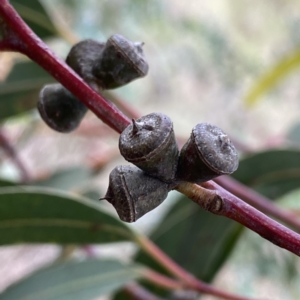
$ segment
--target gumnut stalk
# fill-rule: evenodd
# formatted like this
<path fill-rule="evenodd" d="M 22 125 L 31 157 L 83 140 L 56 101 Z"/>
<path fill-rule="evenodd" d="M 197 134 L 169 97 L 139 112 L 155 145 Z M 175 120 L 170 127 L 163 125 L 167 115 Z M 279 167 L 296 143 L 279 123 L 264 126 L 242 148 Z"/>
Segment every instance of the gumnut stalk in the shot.
<path fill-rule="evenodd" d="M 99 200 L 105 199 L 113 205 L 122 221 L 129 222 L 134 222 L 144 215 L 160 205 L 166 198 L 170 188 L 168 184 L 148 175 L 138 168 L 134 166 L 118 166 L 111 171 L 109 178 L 109 186 L 105 196 Z"/>
<path fill-rule="evenodd" d="M 169 117 L 161 113 L 152 113 L 133 121 L 121 134 L 119 140 L 119 148 L 122 155 L 126 160 L 134 164 L 145 172 L 152 176 L 160 179 L 163 181 L 170 183 L 174 181 L 175 177 L 179 152 L 173 129 L 173 123 Z"/>
<path fill-rule="evenodd" d="M 233 173 L 238 167 L 238 154 L 228 135 L 224 133 L 221 129 L 216 126 L 206 123 L 201 123 L 196 125 L 193 129 L 190 137 L 186 144 L 183 147 L 180 154 L 176 178 L 179 181 L 185 181 L 198 183 L 210 180 L 218 176 Z"/>

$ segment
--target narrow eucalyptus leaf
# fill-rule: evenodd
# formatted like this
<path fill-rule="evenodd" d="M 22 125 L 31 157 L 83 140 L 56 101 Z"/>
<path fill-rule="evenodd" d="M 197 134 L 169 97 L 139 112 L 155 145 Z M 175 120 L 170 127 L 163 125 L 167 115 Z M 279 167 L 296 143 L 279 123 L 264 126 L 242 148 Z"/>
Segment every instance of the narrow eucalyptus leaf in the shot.
<path fill-rule="evenodd" d="M 0 120 L 6 118 L 14 116 L 25 112 L 36 107 L 36 105 L 40 88 L 47 83 L 54 82 L 54 79 L 45 71 L 35 63 L 26 61 L 27 62 L 20 62 L 15 64 L 5 81 L 0 83 Z"/>
<path fill-rule="evenodd" d="M 32 0 L 28 1 L 20 0 L 11 0 L 10 2 L 28 25 L 40 38 L 48 38 L 52 36 L 56 35 L 57 31 L 52 21 L 47 12 L 39 0 Z"/>
<path fill-rule="evenodd" d="M 131 236 L 131 231 L 127 226 L 106 212 L 101 208 L 101 204 L 94 201 L 49 189 L 33 187 L 4 187 L 0 189 L 0 245 L 19 243 L 57 243 L 64 244 L 73 243 L 77 244 L 96 243 L 105 243 L 129 240 Z"/>
<path fill-rule="evenodd" d="M 102 260 L 90 259 L 90 260 L 79 262 L 70 262 L 52 265 L 35 273 L 21 281 L 11 286 L 0 295 L 1 300 L 88 300 L 108 294 L 112 292 L 139 277 L 139 273 L 143 267 L 136 265 L 124 265 L 117 261 L 109 260 Z"/>
<path fill-rule="evenodd" d="M 300 177 L 300 151 L 294 150 L 271 150 L 269 151 L 262 152 L 251 155 L 240 161 L 240 165 L 237 171 L 233 175 L 233 177 L 248 186 L 256 190 L 266 196 L 272 199 L 275 199 L 299 187 Z"/>

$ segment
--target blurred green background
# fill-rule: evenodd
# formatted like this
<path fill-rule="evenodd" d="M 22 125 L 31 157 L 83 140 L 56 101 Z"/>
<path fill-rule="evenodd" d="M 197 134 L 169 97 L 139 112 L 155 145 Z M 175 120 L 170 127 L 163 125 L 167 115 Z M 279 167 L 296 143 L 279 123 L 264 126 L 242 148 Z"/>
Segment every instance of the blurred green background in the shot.
<path fill-rule="evenodd" d="M 246 162 L 252 153 L 266 151 L 268 161 L 270 149 L 283 149 L 296 152 L 289 164 L 296 172 L 294 186 L 267 194 L 283 206 L 300 213 L 300 159 L 299 155 L 300 137 L 300 20 L 300 2 L 296 0 L 231 0 L 189 1 L 167 0 L 163 1 L 113 0 L 108 1 L 86 0 L 42 0 L 44 10 L 40 10 L 33 4 L 37 1 L 13 0 L 12 3 L 25 19 L 58 55 L 65 59 L 72 44 L 82 39 L 91 38 L 104 41 L 112 34 L 119 33 L 131 40 L 145 42 L 144 51 L 150 67 L 148 76 L 107 94 L 107 98 L 118 97 L 136 109 L 140 116 L 156 111 L 163 112 L 172 118 L 176 135 L 184 142 L 189 135 L 193 126 L 200 122 L 210 122 L 220 127 L 232 137 L 245 160 L 242 171 L 253 169 L 258 166 Z M 86 196 L 94 200 L 103 195 L 108 184 L 108 174 L 113 167 L 125 162 L 118 153 L 118 135 L 89 113 L 77 131 L 68 135 L 54 132 L 43 123 L 34 108 L 40 86 L 52 81 L 51 77 L 20 55 L 8 53 L 0 53 L 1 68 L 0 103 L 0 115 L 3 130 L 12 142 L 30 175 L 34 185 L 51 187 Z M 294 256 L 274 246 L 248 230 L 244 230 L 228 259 L 214 278 L 213 282 L 216 287 L 254 297 L 273 299 L 300 299 L 300 261 Z M 27 246 L 4 246 L 0 248 L 0 289 L 2 290 L 17 279 L 54 260 L 60 255 L 61 247 L 52 245 Z M 177 193 L 171 193 L 167 201 L 160 207 L 130 226 L 144 233 L 150 233 L 172 207 L 179 197 Z M 130 244 L 110 246 L 94 246 L 93 250 L 99 257 L 116 257 L 127 262 L 136 249 Z M 0 176 L 4 179 L 18 182 L 22 179 L 14 164 L 1 152 Z M 253 174 L 253 179 L 243 182 L 264 192 L 264 183 L 253 182 L 262 174 Z M 75 257 L 85 256 L 81 249 L 74 251 Z M 209 296 L 202 296 L 204 300 L 215 299 Z M 272 160 L 282 160 L 280 154 Z M 109 205 L 104 205 L 107 210 L 113 211 Z M 278 172 L 284 167 L 278 166 Z M 236 175 L 241 181 L 242 176 Z"/>

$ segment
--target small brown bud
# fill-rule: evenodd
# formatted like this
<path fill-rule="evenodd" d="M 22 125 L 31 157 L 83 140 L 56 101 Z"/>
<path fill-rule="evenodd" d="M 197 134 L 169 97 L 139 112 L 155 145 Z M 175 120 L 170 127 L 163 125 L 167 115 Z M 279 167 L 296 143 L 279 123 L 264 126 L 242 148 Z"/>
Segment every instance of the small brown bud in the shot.
<path fill-rule="evenodd" d="M 134 164 L 150 175 L 167 182 L 171 182 L 174 180 L 176 171 L 178 157 L 179 153 L 173 129 L 173 124 L 169 117 L 161 113 L 152 113 L 142 117 L 135 121 L 124 130 L 120 136 L 119 143 L 119 148 L 122 155 L 126 160 Z"/>
<path fill-rule="evenodd" d="M 190 137 L 186 144 L 183 147 L 180 153 L 178 167 L 176 176 L 177 180 L 193 182 L 204 182 L 221 175 L 233 173 L 238 167 L 238 154 L 234 146 L 228 136 L 219 128 L 213 125 L 206 123 L 201 123 L 196 125 L 193 129 Z"/>
<path fill-rule="evenodd" d="M 128 222 L 134 222 L 145 214 L 152 210 L 162 203 L 166 198 L 168 194 L 169 188 L 168 184 L 146 174 L 141 170 L 134 166 L 118 166 L 110 172 L 109 181 L 109 186 L 106 195 L 100 199 L 105 199 L 111 203 L 115 208 L 121 220 Z"/>
<path fill-rule="evenodd" d="M 87 110 L 86 106 L 80 101 L 72 94 L 60 84 L 50 84 L 44 86 L 40 92 L 39 96 L 38 107 L 39 112 L 42 118 L 46 123 L 50 127 L 55 130 L 59 132 L 66 133 L 70 132 L 76 129 L 80 123 L 85 114 Z"/>
<path fill-rule="evenodd" d="M 93 82 L 95 80 L 92 72 L 94 64 L 101 59 L 103 50 L 106 43 L 101 43 L 91 39 L 87 39 L 82 41 L 81 41 L 73 46 L 70 51 L 66 59 L 66 63 L 80 76 L 88 83 Z"/>
<path fill-rule="evenodd" d="M 122 36 L 118 34 L 115 34 L 108 39 L 101 54 L 101 58 L 96 61 L 93 68 L 93 74 L 101 86 L 105 89 L 111 89 L 119 87 L 132 81 L 138 78 L 144 77 L 148 72 L 148 65 L 145 59 L 142 48 L 143 43 L 134 43 L 126 39 Z"/>

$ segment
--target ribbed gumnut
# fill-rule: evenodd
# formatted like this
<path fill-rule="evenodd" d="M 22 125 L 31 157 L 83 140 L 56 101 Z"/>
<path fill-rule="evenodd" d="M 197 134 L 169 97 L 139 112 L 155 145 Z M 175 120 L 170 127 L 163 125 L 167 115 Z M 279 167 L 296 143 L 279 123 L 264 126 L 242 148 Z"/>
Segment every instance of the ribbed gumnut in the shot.
<path fill-rule="evenodd" d="M 59 132 L 66 133 L 70 132 L 76 129 L 80 123 L 85 114 L 87 110 L 86 106 L 80 101 L 72 94 L 60 84 L 50 84 L 44 86 L 40 92 L 39 96 L 38 107 L 39 112 L 42 118 L 46 123 L 50 127 L 55 130 Z"/>
<path fill-rule="evenodd" d="M 73 46 L 70 51 L 66 59 L 66 63 L 78 74 L 86 81 L 89 82 L 94 81 L 94 77 L 92 73 L 93 67 L 95 63 L 101 59 L 103 50 L 106 43 L 101 43 L 91 39 L 87 39 L 82 41 L 81 41 Z"/>
<path fill-rule="evenodd" d="M 193 182 L 204 182 L 221 175 L 233 173 L 238 167 L 238 154 L 234 146 L 228 136 L 219 127 L 206 123 L 201 123 L 196 125 L 193 129 L 190 137 L 186 144 L 183 147 L 180 153 L 176 177 L 179 180 Z"/>
<path fill-rule="evenodd" d="M 138 219 L 158 206 L 165 200 L 168 194 L 169 188 L 168 184 L 148 175 L 138 168 L 134 166 L 118 166 L 111 171 L 109 178 L 109 186 L 106 195 L 100 199 L 105 199 L 113 205 L 117 212 L 120 219 L 126 222 L 134 222 Z"/>
<path fill-rule="evenodd" d="M 137 78 L 144 77 L 147 73 L 149 68 L 144 56 L 142 47 L 144 43 L 135 43 L 128 40 L 119 34 L 115 34 L 108 39 L 101 54 L 101 59 L 97 60 L 93 68 L 93 74 L 103 88 L 108 89 L 116 88 L 132 81 Z"/>
<path fill-rule="evenodd" d="M 150 175 L 160 179 L 166 182 L 172 182 L 175 177 L 179 152 L 173 129 L 173 123 L 169 117 L 161 113 L 152 113 L 133 121 L 121 134 L 119 140 L 119 148 L 122 155 L 126 160 L 134 164 Z"/>

